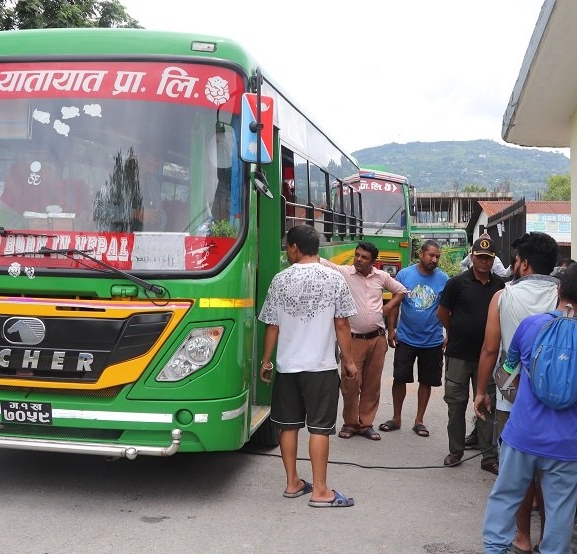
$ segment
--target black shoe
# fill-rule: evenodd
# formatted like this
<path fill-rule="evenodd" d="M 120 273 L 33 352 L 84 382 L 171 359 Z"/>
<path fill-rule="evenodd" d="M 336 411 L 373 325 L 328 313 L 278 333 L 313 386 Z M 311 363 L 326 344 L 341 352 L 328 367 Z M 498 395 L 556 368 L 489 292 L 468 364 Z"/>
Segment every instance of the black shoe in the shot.
<path fill-rule="evenodd" d="M 451 453 L 445 457 L 444 462 L 444 466 L 451 466 L 453 467 L 457 465 L 461 464 L 461 459 L 463 455 L 463 453 Z"/>
<path fill-rule="evenodd" d="M 491 462 L 482 463 L 481 465 L 481 469 L 489 472 L 495 475 L 498 475 L 499 471 L 499 466 L 497 461 L 489 461 Z"/>
<path fill-rule="evenodd" d="M 473 430 L 470 434 L 465 437 L 465 448 L 468 449 L 472 449 L 477 450 L 480 448 L 478 442 L 477 434 L 477 430 L 473 428 Z"/>

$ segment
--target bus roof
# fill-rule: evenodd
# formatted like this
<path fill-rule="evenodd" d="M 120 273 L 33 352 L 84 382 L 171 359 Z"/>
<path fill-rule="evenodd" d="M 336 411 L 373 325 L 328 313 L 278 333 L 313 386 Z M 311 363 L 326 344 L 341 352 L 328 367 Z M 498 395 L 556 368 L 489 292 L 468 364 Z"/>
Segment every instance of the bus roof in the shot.
<path fill-rule="evenodd" d="M 396 182 L 402 184 L 408 183 L 408 179 L 404 176 L 384 171 L 362 168 L 361 166 L 360 173 L 360 178 L 368 178 L 381 179 Z"/>
<path fill-rule="evenodd" d="M 41 29 L 6 31 L 0 32 L 0 59 L 29 57 L 34 56 L 44 59 L 60 56 L 70 57 L 92 55 L 112 55 L 119 56 L 142 55 L 165 55 L 174 57 L 217 58 L 235 61 L 246 70 L 256 65 L 251 56 L 237 43 L 227 38 L 191 33 L 154 31 L 143 29 L 97 28 L 65 28 L 63 29 Z M 215 47 L 213 52 L 193 50 L 193 43 L 214 43 Z"/>
<path fill-rule="evenodd" d="M 47 61 L 58 59 L 100 58 L 133 59 L 140 58 L 184 60 L 188 61 L 209 60 L 234 64 L 249 78 L 255 74 L 258 65 L 254 57 L 237 42 L 224 37 L 193 33 L 127 28 L 59 28 L 55 29 L 36 29 L 0 32 L 0 61 L 5 62 L 26 60 Z M 339 150 L 354 166 L 358 167 L 358 161 L 337 145 L 303 110 L 299 109 L 281 89 L 275 85 L 263 70 L 263 75 L 273 88 Z M 199 44 L 214 44 L 214 49 L 192 49 Z"/>
<path fill-rule="evenodd" d="M 359 181 L 361 179 L 377 179 L 397 183 L 402 185 L 409 184 L 408 179 L 404 176 L 380 170 L 368 169 L 361 167 L 358 175 L 351 175 L 344 180 L 344 184 L 352 184 Z"/>

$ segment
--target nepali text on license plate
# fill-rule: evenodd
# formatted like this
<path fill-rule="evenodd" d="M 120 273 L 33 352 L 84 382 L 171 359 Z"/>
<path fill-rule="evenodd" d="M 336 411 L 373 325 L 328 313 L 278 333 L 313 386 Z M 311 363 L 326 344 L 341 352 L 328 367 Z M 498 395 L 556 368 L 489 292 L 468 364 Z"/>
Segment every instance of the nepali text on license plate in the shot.
<path fill-rule="evenodd" d="M 31 402 L 0 401 L 0 409 L 3 423 L 49 424 L 52 424 L 52 413 L 51 404 L 47 403 Z"/>

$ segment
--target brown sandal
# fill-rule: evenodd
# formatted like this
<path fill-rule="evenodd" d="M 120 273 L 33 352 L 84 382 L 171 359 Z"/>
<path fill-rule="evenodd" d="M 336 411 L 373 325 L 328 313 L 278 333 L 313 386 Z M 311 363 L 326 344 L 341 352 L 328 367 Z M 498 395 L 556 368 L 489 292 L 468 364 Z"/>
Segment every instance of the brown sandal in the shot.
<path fill-rule="evenodd" d="M 338 438 L 349 439 L 354 435 L 358 433 L 354 430 L 343 426 L 338 434 Z"/>
<path fill-rule="evenodd" d="M 429 437 L 429 432 L 425 425 L 421 423 L 417 424 L 416 423 L 412 429 L 418 436 L 425 437 Z"/>
<path fill-rule="evenodd" d="M 364 437 L 370 440 L 377 441 L 381 440 L 381 437 L 379 433 L 375 431 L 373 427 L 369 427 L 363 431 L 358 433 L 359 435 Z"/>
<path fill-rule="evenodd" d="M 389 420 L 379 425 L 379 430 L 383 431 L 384 432 L 389 432 L 397 430 L 400 430 L 401 427 L 393 420 Z"/>

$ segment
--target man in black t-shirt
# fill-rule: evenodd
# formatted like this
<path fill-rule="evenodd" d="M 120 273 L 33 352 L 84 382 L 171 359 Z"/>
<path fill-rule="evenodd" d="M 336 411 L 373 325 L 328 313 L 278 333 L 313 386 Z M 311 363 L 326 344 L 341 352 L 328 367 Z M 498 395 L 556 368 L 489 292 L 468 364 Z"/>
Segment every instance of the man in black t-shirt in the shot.
<path fill-rule="evenodd" d="M 474 397 L 476 392 L 478 363 L 483 342 L 489 304 L 494 294 L 505 286 L 504 281 L 491 272 L 495 256 L 495 243 L 489 238 L 479 238 L 473 245 L 471 256 L 472 266 L 466 271 L 459 274 L 448 281 L 442 294 L 437 314 L 446 331 L 445 345 L 445 390 L 444 399 L 448 406 L 448 422 L 449 454 L 444 461 L 444 465 L 453 466 L 460 463 L 465 448 L 466 420 L 465 416 L 469 397 L 469 382 L 471 382 Z M 489 417 L 482 421 L 477 421 L 478 440 L 482 453 L 481 468 L 494 473 L 498 471 L 496 448 L 492 446 L 493 423 Z M 495 393 L 495 386 L 493 382 L 492 387 L 493 398 Z"/>

